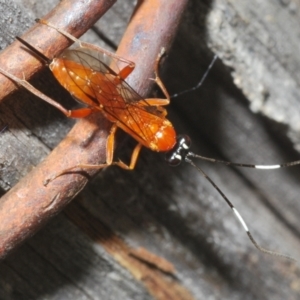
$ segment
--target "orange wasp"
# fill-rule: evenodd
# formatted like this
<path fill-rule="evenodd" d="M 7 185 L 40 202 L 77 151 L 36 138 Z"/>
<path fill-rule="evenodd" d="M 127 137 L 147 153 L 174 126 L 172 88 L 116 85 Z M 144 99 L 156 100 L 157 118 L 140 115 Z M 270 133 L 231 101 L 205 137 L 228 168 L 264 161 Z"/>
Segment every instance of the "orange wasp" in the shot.
<path fill-rule="evenodd" d="M 170 103 L 170 97 L 158 74 L 159 62 L 164 52 L 164 48 L 156 59 L 155 68 L 155 80 L 167 99 L 160 99 L 156 98 L 144 99 L 127 84 L 125 79 L 133 71 L 135 64 L 112 53 L 94 45 L 82 42 L 66 32 L 42 20 L 38 21 L 53 28 L 79 45 L 75 48 L 65 50 L 60 56 L 51 60 L 46 57 L 36 49 L 21 38 L 16 38 L 46 62 L 56 78 L 65 89 L 69 91 L 72 96 L 87 106 L 83 108 L 68 110 L 52 99 L 41 93 L 26 81 L 20 79 L 0 68 L 0 72 L 58 109 L 68 117 L 79 118 L 85 117 L 95 112 L 101 112 L 107 119 L 113 123 L 107 140 L 106 155 L 106 163 L 99 165 L 89 165 L 81 164 L 65 170 L 47 180 L 46 184 L 58 177 L 77 168 L 89 168 L 100 169 L 113 164 L 125 169 L 131 170 L 135 167 L 140 150 L 144 146 L 158 152 L 166 152 L 166 161 L 173 166 L 179 165 L 182 161 L 186 161 L 194 167 L 208 180 L 230 207 L 243 227 L 254 246 L 262 252 L 273 255 L 280 256 L 293 260 L 290 256 L 264 249 L 254 239 L 241 215 L 226 196 L 205 172 L 199 167 L 195 165 L 191 158 L 197 158 L 212 162 L 243 167 L 261 169 L 276 169 L 300 164 L 300 161 L 274 165 L 259 165 L 234 163 L 201 156 L 189 151 L 191 143 L 188 136 L 184 135 L 177 136 L 171 122 L 166 119 L 167 111 L 161 107 Z M 129 165 L 127 165 L 121 161 L 113 161 L 115 134 L 118 127 L 132 136 L 138 143 L 133 151 Z"/>
<path fill-rule="evenodd" d="M 158 75 L 158 65 L 164 50 L 157 56 L 155 67 L 155 80 L 165 94 L 166 99 L 144 99 L 123 80 L 134 70 L 135 64 L 94 45 L 82 42 L 66 32 L 57 28 L 43 20 L 38 21 L 55 29 L 79 45 L 75 48 L 68 49 L 63 52 L 61 56 L 50 60 L 28 43 L 19 37 L 16 38 L 47 63 L 53 74 L 62 86 L 76 99 L 87 106 L 76 110 L 67 110 L 55 101 L 39 92 L 27 82 L 19 79 L 3 70 L 1 72 L 60 110 L 68 117 L 77 118 L 83 118 L 94 112 L 100 112 L 113 124 L 108 137 L 106 151 L 106 163 L 101 166 L 105 167 L 114 164 L 126 169 L 133 169 L 135 165 L 142 146 L 161 152 L 171 150 L 176 142 L 176 134 L 171 122 L 165 118 L 167 111 L 160 106 L 169 104 L 170 98 L 168 93 Z M 133 152 L 129 166 L 122 162 L 113 162 L 114 141 L 117 128 L 121 128 L 139 142 Z"/>

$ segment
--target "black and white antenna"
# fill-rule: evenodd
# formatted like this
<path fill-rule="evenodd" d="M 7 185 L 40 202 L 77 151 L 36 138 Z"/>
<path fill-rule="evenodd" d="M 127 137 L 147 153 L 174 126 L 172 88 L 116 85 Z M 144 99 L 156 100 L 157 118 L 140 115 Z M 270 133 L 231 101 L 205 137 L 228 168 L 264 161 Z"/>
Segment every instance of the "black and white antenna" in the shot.
<path fill-rule="evenodd" d="M 215 54 L 211 62 L 206 71 L 197 85 L 193 87 L 180 92 L 174 94 L 170 97 L 171 99 L 174 98 L 181 96 L 184 94 L 189 93 L 196 90 L 201 87 L 204 81 L 209 73 L 211 69 L 215 63 L 218 57 L 216 54 Z"/>
<path fill-rule="evenodd" d="M 248 227 L 246 223 L 238 211 L 231 202 L 221 190 L 207 174 L 198 166 L 190 158 L 196 158 L 207 161 L 215 163 L 219 163 L 233 166 L 250 168 L 261 169 L 265 170 L 276 169 L 293 166 L 300 165 L 300 160 L 292 162 L 282 164 L 270 165 L 260 165 L 237 163 L 229 162 L 221 160 L 205 157 L 195 154 L 189 150 L 191 145 L 191 139 L 186 135 L 179 135 L 177 138 L 177 142 L 173 149 L 166 153 L 166 161 L 172 166 L 177 166 L 183 161 L 187 162 L 198 170 L 210 183 L 217 191 L 226 202 L 231 209 L 238 220 L 246 232 L 250 240 L 255 247 L 260 251 L 266 254 L 286 258 L 293 261 L 297 261 L 293 257 L 266 249 L 260 246 L 256 241 L 250 232 Z"/>

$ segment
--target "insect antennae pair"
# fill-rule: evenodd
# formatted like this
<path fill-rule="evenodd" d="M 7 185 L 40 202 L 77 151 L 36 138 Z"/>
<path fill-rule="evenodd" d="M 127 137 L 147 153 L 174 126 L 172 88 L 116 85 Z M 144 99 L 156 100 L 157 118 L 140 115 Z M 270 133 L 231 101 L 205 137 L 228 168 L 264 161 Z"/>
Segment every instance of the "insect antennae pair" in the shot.
<path fill-rule="evenodd" d="M 213 187 L 221 196 L 223 199 L 231 209 L 238 220 L 247 234 L 250 240 L 255 247 L 261 252 L 266 254 L 284 258 L 288 259 L 292 261 L 297 262 L 298 261 L 289 255 L 284 254 L 266 249 L 260 246 L 251 233 L 246 223 L 238 211 L 227 197 L 211 178 L 198 166 L 190 158 L 197 158 L 202 160 L 211 162 L 218 163 L 240 167 L 252 168 L 268 170 L 266 169 L 275 169 L 299 165 L 300 161 L 291 162 L 279 165 L 258 165 L 250 164 L 236 163 L 225 161 L 215 159 L 198 155 L 194 153 L 189 150 L 191 146 L 191 142 L 190 138 L 186 135 L 179 135 L 177 138 L 177 142 L 173 150 L 167 153 L 165 158 L 169 165 L 173 166 L 177 166 L 183 161 L 187 162 L 197 170 Z"/>

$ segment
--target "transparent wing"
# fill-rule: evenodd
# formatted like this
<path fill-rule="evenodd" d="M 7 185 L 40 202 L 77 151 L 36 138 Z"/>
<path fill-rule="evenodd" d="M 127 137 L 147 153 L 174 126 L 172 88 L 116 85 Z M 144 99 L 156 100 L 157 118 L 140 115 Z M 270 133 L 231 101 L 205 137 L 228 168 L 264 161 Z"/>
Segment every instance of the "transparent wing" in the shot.
<path fill-rule="evenodd" d="M 165 109 L 151 105 L 145 100 L 123 80 L 116 77 L 120 70 L 120 65 L 125 66 L 123 62 L 108 53 L 80 47 L 80 48 L 66 50 L 60 57 L 65 60 L 69 60 L 78 63 L 77 68 L 67 69 L 70 76 L 76 77 L 80 77 L 81 81 L 74 80 L 74 85 L 85 93 L 90 98 L 94 105 L 101 104 L 105 113 L 123 124 L 128 129 L 128 133 L 135 134 L 145 141 L 149 141 L 155 134 L 156 129 L 163 121 L 166 114 Z M 158 126 L 150 126 L 154 121 Z"/>

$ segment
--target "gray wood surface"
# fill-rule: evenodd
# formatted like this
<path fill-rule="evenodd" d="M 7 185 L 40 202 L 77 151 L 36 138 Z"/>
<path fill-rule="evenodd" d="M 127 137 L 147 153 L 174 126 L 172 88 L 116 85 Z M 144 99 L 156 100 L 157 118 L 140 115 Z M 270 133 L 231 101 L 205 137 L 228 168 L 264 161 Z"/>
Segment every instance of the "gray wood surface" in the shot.
<path fill-rule="evenodd" d="M 290 261 L 261 254 L 253 246 L 225 203 L 200 174 L 189 165 L 171 168 L 164 163 L 163 155 L 144 149 L 135 171 L 129 172 L 112 167 L 102 172 L 90 182 L 78 199 L 37 234 L 0 264 L 0 299 L 153 299 L 142 280 L 137 280 L 105 246 L 103 241 L 96 238 L 87 227 L 97 219 L 133 248 L 142 247 L 172 263 L 176 269 L 176 279 L 197 299 L 300 299 L 299 267 Z M 169 110 L 169 118 L 179 133 L 187 133 L 193 138 L 193 152 L 212 157 L 246 163 L 281 163 L 299 158 L 299 90 L 299 25 L 300 3 L 296 1 L 201 1 L 193 0 L 190 4 L 164 68 L 163 78 L 171 94 L 193 86 L 200 80 L 215 52 L 220 57 L 201 88 L 172 101 Z M 300 168 L 270 171 L 236 169 L 198 162 L 241 212 L 258 242 L 266 248 L 289 254 L 300 260 L 299 224 L 300 194 L 299 182 Z M 40 162 L 63 137 L 74 122 L 63 117 L 53 108 L 21 89 L 0 104 L 0 125 L 8 124 L 8 129 L 0 134 L 0 185 L 3 193 Z M 2 49 L 11 39 L 8 35 L 20 34 L 33 23 L 34 17 L 40 17 L 55 5 L 53 1 L 2 1 L 0 5 L 1 34 L 0 45 Z M 117 46 L 134 4 L 120 1 L 96 27 Z M 49 71 L 45 70 L 32 82 L 41 90 L 71 107 L 73 101 L 55 82 Z M 129 139 L 117 152 L 119 156 L 127 158 L 134 144 Z M 92 30 L 87 40 L 98 42 L 97 34 Z M 77 209 L 82 210 L 82 219 L 78 217 Z"/>

